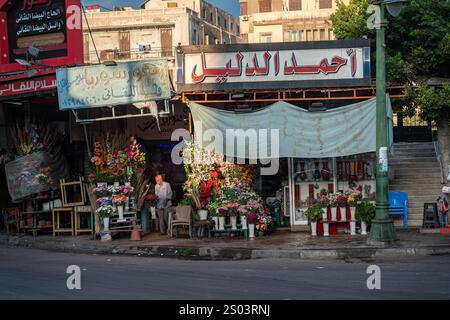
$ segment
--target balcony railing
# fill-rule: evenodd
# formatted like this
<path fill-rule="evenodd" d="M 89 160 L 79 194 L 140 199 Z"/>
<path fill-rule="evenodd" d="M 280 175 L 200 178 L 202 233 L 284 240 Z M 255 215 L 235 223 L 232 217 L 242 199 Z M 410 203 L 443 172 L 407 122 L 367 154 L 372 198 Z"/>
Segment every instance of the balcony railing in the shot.
<path fill-rule="evenodd" d="M 99 56 L 101 62 L 105 61 L 118 60 L 142 60 L 156 58 L 166 58 L 170 60 L 174 60 L 176 50 L 175 47 L 170 48 L 152 47 L 151 49 L 145 50 L 133 49 L 129 51 L 123 51 L 116 49 L 98 50 L 98 56 L 96 51 L 89 51 L 89 57 L 85 57 L 85 63 L 98 63 L 98 58 Z"/>

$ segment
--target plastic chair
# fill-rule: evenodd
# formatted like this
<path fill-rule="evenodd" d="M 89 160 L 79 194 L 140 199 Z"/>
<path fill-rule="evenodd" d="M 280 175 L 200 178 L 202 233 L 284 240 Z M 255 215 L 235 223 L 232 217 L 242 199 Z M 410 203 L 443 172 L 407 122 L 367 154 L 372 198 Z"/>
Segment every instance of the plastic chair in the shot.
<path fill-rule="evenodd" d="M 394 191 L 390 191 L 389 194 L 389 215 L 396 216 L 403 216 L 403 229 L 406 230 L 408 229 L 408 196 L 407 192 Z"/>

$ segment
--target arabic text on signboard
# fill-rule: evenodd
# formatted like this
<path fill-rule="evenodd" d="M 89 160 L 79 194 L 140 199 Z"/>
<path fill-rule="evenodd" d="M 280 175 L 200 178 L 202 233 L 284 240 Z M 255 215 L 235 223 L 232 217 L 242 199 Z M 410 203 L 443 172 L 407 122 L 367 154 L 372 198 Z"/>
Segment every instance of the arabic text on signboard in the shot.
<path fill-rule="evenodd" d="M 321 85 L 325 84 L 333 86 L 364 85 L 370 84 L 370 49 L 365 41 L 332 41 L 315 44 L 273 43 L 266 46 L 250 44 L 227 45 L 213 48 L 207 47 L 181 47 L 182 54 L 177 57 L 182 61 L 178 68 L 178 83 L 181 89 L 198 89 L 202 90 L 239 89 L 243 86 L 247 88 L 252 87 L 260 89 L 265 88 L 273 88 L 273 84 L 283 88 Z"/>
<path fill-rule="evenodd" d="M 169 99 L 171 96 L 168 65 L 167 60 L 162 59 L 160 60 L 154 60 L 124 63 L 113 66 L 108 66 L 100 65 L 58 69 L 57 72 L 57 79 L 59 106 L 61 110 L 119 105 L 130 104 L 140 102 Z"/>

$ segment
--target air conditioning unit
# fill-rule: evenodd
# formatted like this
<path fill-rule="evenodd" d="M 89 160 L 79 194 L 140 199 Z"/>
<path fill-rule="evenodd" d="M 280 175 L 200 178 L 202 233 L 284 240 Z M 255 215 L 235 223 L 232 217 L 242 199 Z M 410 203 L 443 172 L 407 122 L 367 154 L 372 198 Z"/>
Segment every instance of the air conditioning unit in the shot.
<path fill-rule="evenodd" d="M 244 15 L 246 16 L 242 16 L 242 21 L 248 21 L 248 16 Z"/>

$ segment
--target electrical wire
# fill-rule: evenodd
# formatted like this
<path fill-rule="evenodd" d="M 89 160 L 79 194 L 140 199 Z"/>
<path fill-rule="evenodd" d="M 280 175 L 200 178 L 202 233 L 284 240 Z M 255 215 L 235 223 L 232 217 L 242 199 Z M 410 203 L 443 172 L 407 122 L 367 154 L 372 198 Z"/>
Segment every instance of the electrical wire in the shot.
<path fill-rule="evenodd" d="M 100 57 L 98 52 L 97 47 L 94 40 L 93 35 L 91 31 L 90 27 L 86 14 L 85 10 L 85 6 L 83 4 L 82 7 L 83 15 L 84 15 L 90 37 L 92 41 L 95 51 L 98 61 L 99 65 L 101 62 Z"/>

